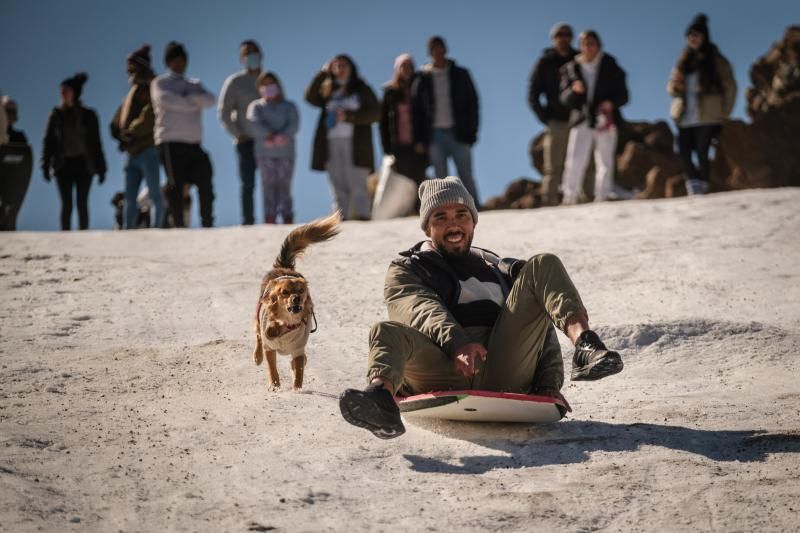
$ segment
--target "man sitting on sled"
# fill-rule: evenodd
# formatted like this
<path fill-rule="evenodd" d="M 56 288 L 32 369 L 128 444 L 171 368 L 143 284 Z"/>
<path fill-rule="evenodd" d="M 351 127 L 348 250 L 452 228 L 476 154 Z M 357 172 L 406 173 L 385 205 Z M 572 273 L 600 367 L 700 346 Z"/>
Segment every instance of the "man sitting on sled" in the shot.
<path fill-rule="evenodd" d="M 420 242 L 392 262 L 386 276 L 384 292 L 390 321 L 377 323 L 371 330 L 367 378 L 370 383 L 365 390 L 347 389 L 340 397 L 341 413 L 349 423 L 367 429 L 380 438 L 395 438 L 405 432 L 394 397 L 435 391 L 472 389 L 553 396 L 559 398 L 564 379 L 562 355 L 555 328 L 564 332 L 575 345 L 570 379 L 577 381 L 595 380 L 621 372 L 623 363 L 618 352 L 608 350 L 594 331 L 589 329 L 587 312 L 559 257 L 548 253 L 536 255 L 528 260 L 502 259 L 491 252 L 471 246 L 478 214 L 472 197 L 457 177 L 424 181 L 419 188 L 421 226 L 429 240 Z"/>

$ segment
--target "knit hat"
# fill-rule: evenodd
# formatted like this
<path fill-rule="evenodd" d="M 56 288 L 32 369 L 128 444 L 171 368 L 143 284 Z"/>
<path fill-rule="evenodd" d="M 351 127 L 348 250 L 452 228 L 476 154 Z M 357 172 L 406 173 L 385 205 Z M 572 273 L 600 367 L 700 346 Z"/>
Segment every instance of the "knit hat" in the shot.
<path fill-rule="evenodd" d="M 129 62 L 137 64 L 137 65 L 145 68 L 150 69 L 151 67 L 150 44 L 144 44 L 138 49 L 132 52 L 127 56 L 126 60 Z"/>
<path fill-rule="evenodd" d="M 88 75 L 83 72 L 76 74 L 73 76 L 62 81 L 60 85 L 70 87 L 73 91 L 75 100 L 79 100 L 81 96 L 83 86 L 88 79 Z"/>
<path fill-rule="evenodd" d="M 403 53 L 396 57 L 394 64 L 394 72 L 398 72 L 400 68 L 406 61 L 410 61 L 412 65 L 412 70 L 414 67 L 414 61 L 411 55 L 407 53 Z"/>
<path fill-rule="evenodd" d="M 691 32 L 696 32 L 700 33 L 704 35 L 706 41 L 709 41 L 710 39 L 708 24 L 708 17 L 704 14 L 698 14 L 692 21 L 686 31 L 687 36 Z"/>
<path fill-rule="evenodd" d="M 165 64 L 178 57 L 188 58 L 188 54 L 187 54 L 185 49 L 181 43 L 174 41 L 172 41 L 167 44 L 165 51 L 164 60 Z"/>
<path fill-rule="evenodd" d="M 0 99 L 0 103 L 1 103 L 3 108 L 7 111 L 12 111 L 17 112 L 17 103 L 11 97 L 7 95 L 3 95 Z"/>
<path fill-rule="evenodd" d="M 569 31 L 570 35 L 574 33 L 572 27 L 568 23 L 564 22 L 559 22 L 551 27 L 549 35 L 550 39 L 554 39 L 557 34 L 563 30 Z"/>
<path fill-rule="evenodd" d="M 441 206 L 451 204 L 461 204 L 468 208 L 473 217 L 473 221 L 476 225 L 478 221 L 478 213 L 473 198 L 458 177 L 450 176 L 442 179 L 429 179 L 422 182 L 419 187 L 420 209 L 420 224 L 422 229 L 425 230 L 427 226 L 428 220 L 433 210 Z"/>

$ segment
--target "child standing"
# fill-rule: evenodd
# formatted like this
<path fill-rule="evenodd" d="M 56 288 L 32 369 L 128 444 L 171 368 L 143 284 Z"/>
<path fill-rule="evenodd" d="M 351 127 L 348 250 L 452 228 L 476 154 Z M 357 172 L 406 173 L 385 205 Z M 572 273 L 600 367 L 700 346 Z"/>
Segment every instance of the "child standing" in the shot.
<path fill-rule="evenodd" d="M 295 159 L 295 136 L 299 128 L 299 117 L 296 105 L 292 102 L 284 99 L 283 90 L 277 75 L 272 72 L 264 72 L 258 77 L 257 84 L 261 98 L 250 103 L 247 110 L 247 119 L 254 141 L 256 157 L 261 176 L 264 205 L 264 221 L 268 224 L 276 223 L 279 214 L 283 223 L 291 225 L 294 221 L 293 202 L 291 194 L 291 184 Z"/>

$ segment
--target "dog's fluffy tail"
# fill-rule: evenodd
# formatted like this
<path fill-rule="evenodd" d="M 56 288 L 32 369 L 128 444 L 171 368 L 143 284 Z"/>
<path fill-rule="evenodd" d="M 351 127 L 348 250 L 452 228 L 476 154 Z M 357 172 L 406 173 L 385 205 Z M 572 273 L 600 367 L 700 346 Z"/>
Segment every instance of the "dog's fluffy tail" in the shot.
<path fill-rule="evenodd" d="M 275 268 L 285 268 L 295 270 L 295 261 L 305 250 L 309 245 L 320 242 L 326 241 L 336 236 L 339 232 L 339 224 L 341 220 L 340 212 L 337 211 L 327 217 L 315 220 L 307 224 L 301 226 L 291 231 L 284 241 L 273 266 Z"/>

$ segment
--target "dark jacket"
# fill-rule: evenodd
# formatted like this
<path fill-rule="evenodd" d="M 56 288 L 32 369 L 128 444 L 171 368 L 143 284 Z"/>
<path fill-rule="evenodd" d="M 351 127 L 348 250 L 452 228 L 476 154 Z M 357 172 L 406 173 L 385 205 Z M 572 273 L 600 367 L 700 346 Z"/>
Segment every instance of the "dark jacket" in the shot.
<path fill-rule="evenodd" d="M 372 138 L 372 123 L 379 120 L 381 109 L 377 97 L 369 86 L 359 78 L 356 83 L 355 93 L 359 96 L 360 108 L 355 111 L 346 111 L 347 121 L 354 124 L 353 143 L 353 153 L 354 165 L 374 170 L 374 152 Z M 312 170 L 325 171 L 329 156 L 326 120 L 326 105 L 330 99 L 332 79 L 328 72 L 320 71 L 311 82 L 305 92 L 305 98 L 308 103 L 322 109 L 319 117 L 314 139 L 311 166 Z"/>
<path fill-rule="evenodd" d="M 577 51 L 571 48 L 567 56 L 562 56 L 553 48 L 547 48 L 543 53 L 532 70 L 529 82 L 528 101 L 531 108 L 541 122 L 546 125 L 550 120 L 569 121 L 570 110 L 560 100 L 560 69 L 577 55 Z M 546 104 L 542 104 L 541 98 L 543 94 L 546 99 Z"/>
<path fill-rule="evenodd" d="M 64 144 L 63 131 L 64 110 L 60 107 L 56 107 L 50 113 L 46 128 L 40 165 L 43 171 L 51 168 L 57 173 L 63 165 L 64 161 L 63 148 Z M 81 106 L 81 118 L 86 134 L 86 144 L 88 152 L 86 159 L 86 164 L 90 175 L 95 175 L 105 176 L 107 169 L 106 162 L 104 157 L 99 130 L 98 117 L 94 110 Z"/>
<path fill-rule="evenodd" d="M 131 155 L 135 155 L 155 145 L 154 136 L 155 117 L 153 107 L 149 95 L 149 85 L 139 86 L 134 97 L 130 115 L 124 128 L 121 127 L 119 123 L 124 101 L 122 106 L 118 107 L 110 124 L 110 135 L 119 142 L 119 150 L 127 152 Z"/>
<path fill-rule="evenodd" d="M 615 124 L 620 125 L 623 121 L 620 108 L 628 102 L 629 96 L 626 81 L 626 73 L 617 63 L 614 57 L 604 52 L 600 63 L 592 102 L 587 100 L 587 93 L 577 94 L 572 91 L 573 82 L 579 80 L 585 83 L 581 72 L 580 63 L 582 59 L 581 55 L 576 56 L 573 60 L 562 67 L 561 90 L 561 102 L 571 110 L 570 126 L 574 126 L 588 120 L 591 128 L 595 128 L 599 103 L 608 100 L 613 104 L 613 116 Z"/>
<path fill-rule="evenodd" d="M 473 145 L 477 140 L 477 134 L 479 123 L 479 103 L 477 93 L 468 70 L 458 66 L 453 60 L 448 60 L 452 111 L 454 122 L 455 138 L 463 144 Z M 435 107 L 433 83 L 430 65 L 425 65 L 412 86 L 412 92 L 414 115 L 414 131 L 419 133 L 419 141 L 426 145 L 431 143 Z"/>
<path fill-rule="evenodd" d="M 397 138 L 397 129 L 396 116 L 397 104 L 404 101 L 403 90 L 395 87 L 387 86 L 384 89 L 380 122 L 379 126 L 383 151 L 386 154 L 395 154 L 399 145 Z M 412 105 L 412 138 L 415 143 L 419 137 L 418 131 L 414 131 L 413 116 L 413 103 Z"/>
<path fill-rule="evenodd" d="M 403 90 L 394 87 L 386 86 L 382 102 L 382 110 L 380 122 L 380 128 L 381 140 L 384 153 L 395 157 L 393 167 L 395 171 L 420 183 L 425 179 L 425 172 L 429 162 L 427 151 L 423 154 L 417 153 L 415 146 L 419 141 L 420 133 L 414 130 L 413 109 L 413 100 L 408 96 L 411 102 L 412 126 L 412 145 L 401 146 L 397 139 L 397 104 L 403 102 L 405 97 Z"/>
<path fill-rule="evenodd" d="M 427 241 L 423 241 L 406 251 L 391 263 L 386 276 L 384 294 L 390 320 L 405 324 L 422 332 L 452 358 L 456 349 L 470 342 L 470 338 L 453 316 L 452 309 L 458 304 L 461 287 L 457 275 L 437 251 L 422 248 Z M 473 247 L 470 252 L 485 260 L 497 274 L 498 281 L 506 297 L 514 281 L 524 265 L 525 261 L 509 258 L 503 259 L 489 251 Z"/>

